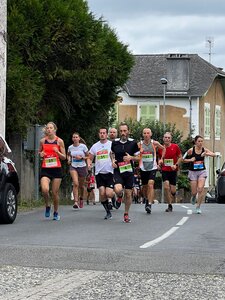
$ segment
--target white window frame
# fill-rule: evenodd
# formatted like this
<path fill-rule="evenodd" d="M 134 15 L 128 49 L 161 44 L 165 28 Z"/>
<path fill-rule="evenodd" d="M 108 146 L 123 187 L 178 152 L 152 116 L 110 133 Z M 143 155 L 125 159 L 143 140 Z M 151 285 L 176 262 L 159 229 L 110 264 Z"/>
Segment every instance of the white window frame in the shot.
<path fill-rule="evenodd" d="M 215 138 L 216 140 L 220 140 L 221 138 L 221 106 L 217 105 L 215 107 Z"/>
<path fill-rule="evenodd" d="M 160 108 L 159 102 L 155 102 L 157 101 L 153 102 L 140 101 L 136 104 L 138 105 L 137 114 L 137 120 L 140 121 L 141 115 L 141 106 L 155 106 L 156 110 L 155 111 L 155 120 L 159 120 L 159 106 Z"/>
<path fill-rule="evenodd" d="M 208 140 L 210 139 L 210 120 L 211 122 L 210 117 L 210 103 L 204 103 L 204 138 Z"/>

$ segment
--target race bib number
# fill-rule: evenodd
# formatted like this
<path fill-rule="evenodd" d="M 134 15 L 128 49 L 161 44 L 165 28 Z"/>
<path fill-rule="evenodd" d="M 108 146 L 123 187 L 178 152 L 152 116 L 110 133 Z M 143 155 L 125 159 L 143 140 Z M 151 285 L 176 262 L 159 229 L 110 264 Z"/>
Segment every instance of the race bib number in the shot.
<path fill-rule="evenodd" d="M 82 159 L 77 159 L 74 157 L 72 157 L 72 161 L 73 163 L 82 162 Z"/>
<path fill-rule="evenodd" d="M 105 150 L 98 151 L 96 156 L 97 160 L 99 160 L 100 161 L 109 159 L 109 154 L 107 149 Z"/>
<path fill-rule="evenodd" d="M 149 151 L 143 151 L 142 154 L 142 161 L 145 162 L 152 162 L 153 160 L 153 153 Z"/>
<path fill-rule="evenodd" d="M 204 162 L 202 161 L 195 161 L 194 164 L 194 168 L 192 169 L 196 170 L 200 170 L 204 169 Z"/>
<path fill-rule="evenodd" d="M 49 158 L 45 158 L 45 163 L 46 167 L 50 168 L 53 167 L 57 167 L 57 158 L 55 157 L 51 157 Z"/>
<path fill-rule="evenodd" d="M 164 166 L 170 166 L 170 167 L 174 165 L 173 159 L 164 159 Z"/>
<path fill-rule="evenodd" d="M 133 170 L 130 162 L 120 162 L 119 164 L 118 162 L 120 173 L 128 172 L 132 172 Z"/>

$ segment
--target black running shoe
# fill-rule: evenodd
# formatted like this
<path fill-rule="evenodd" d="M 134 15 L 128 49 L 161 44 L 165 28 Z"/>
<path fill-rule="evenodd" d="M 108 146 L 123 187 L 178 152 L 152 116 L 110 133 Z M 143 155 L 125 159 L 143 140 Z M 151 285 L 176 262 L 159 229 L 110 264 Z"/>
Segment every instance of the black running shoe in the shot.
<path fill-rule="evenodd" d="M 80 209 L 79 208 L 79 206 L 77 202 L 73 205 L 73 208 L 76 210 Z"/>
<path fill-rule="evenodd" d="M 171 204 L 168 204 L 168 208 L 164 211 L 167 212 L 172 212 L 173 208 Z"/>
<path fill-rule="evenodd" d="M 106 216 L 104 218 L 105 220 L 110 219 L 112 219 L 112 215 L 110 211 L 108 212 L 107 212 Z"/>
<path fill-rule="evenodd" d="M 151 204 L 149 204 L 145 206 L 145 209 L 148 214 L 151 214 Z"/>

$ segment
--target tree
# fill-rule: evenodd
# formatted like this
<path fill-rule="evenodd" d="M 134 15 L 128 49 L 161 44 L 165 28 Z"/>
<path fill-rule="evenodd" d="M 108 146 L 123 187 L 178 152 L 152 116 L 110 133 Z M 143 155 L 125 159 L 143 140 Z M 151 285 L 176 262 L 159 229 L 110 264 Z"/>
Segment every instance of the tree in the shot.
<path fill-rule="evenodd" d="M 89 137 L 96 126 L 108 125 L 108 113 L 116 100 L 116 94 L 117 88 L 126 82 L 133 63 L 133 57 L 129 52 L 127 46 L 122 44 L 118 39 L 114 31 L 101 19 L 96 20 L 88 10 L 87 2 L 83 0 L 29 0 L 8 0 L 8 67 L 7 100 L 7 130 L 23 133 L 28 125 L 36 122 L 45 123 L 50 120 L 56 122 L 59 128 L 59 133 L 67 140 L 73 131 L 79 131 L 84 138 Z M 16 107 L 19 111 L 19 115 L 15 113 Z"/>
<path fill-rule="evenodd" d="M 129 118 L 124 120 L 125 123 L 127 123 L 130 129 L 130 134 L 134 139 L 138 141 L 138 140 L 142 139 L 142 132 L 144 128 L 150 128 L 152 132 L 152 138 L 158 141 L 163 144 L 163 138 L 164 132 L 171 132 L 173 137 L 173 142 L 179 144 L 181 143 L 182 135 L 183 137 L 182 132 L 177 129 L 176 130 L 176 125 L 174 124 L 169 123 L 165 124 L 165 129 L 164 131 L 164 126 L 162 122 L 155 120 L 156 121 L 151 121 L 147 120 L 144 122 L 141 120 L 139 121 Z M 119 124 L 117 124 L 118 128 Z"/>

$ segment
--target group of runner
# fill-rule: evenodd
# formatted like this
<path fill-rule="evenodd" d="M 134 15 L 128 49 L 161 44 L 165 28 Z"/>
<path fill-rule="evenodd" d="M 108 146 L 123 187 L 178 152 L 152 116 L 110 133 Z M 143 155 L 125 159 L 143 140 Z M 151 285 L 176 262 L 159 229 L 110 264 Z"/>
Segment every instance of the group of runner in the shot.
<path fill-rule="evenodd" d="M 92 145 L 89 150 L 86 145 L 84 140 L 80 137 L 79 133 L 73 133 L 72 138 L 73 144 L 68 147 L 67 155 L 63 140 L 56 136 L 57 127 L 53 122 L 49 122 L 46 126 L 45 131 L 45 137 L 41 139 L 39 153 L 43 160 L 40 175 L 40 181 L 42 193 L 46 204 L 45 217 L 50 217 L 51 210 L 49 192 L 50 183 L 52 180 L 53 216 L 53 220 L 59 220 L 58 208 L 59 204 L 59 189 L 62 178 L 61 160 L 67 159 L 69 166 L 69 170 L 73 184 L 74 209 L 78 209 L 83 207 L 84 192 L 84 182 L 87 175 L 91 175 L 94 161 L 95 178 L 97 186 L 99 190 L 99 199 L 106 212 L 104 219 L 112 219 L 111 209 L 113 205 L 117 210 L 124 202 L 124 215 L 123 220 L 126 224 L 131 222 L 129 213 L 132 202 L 132 194 L 134 183 L 134 164 L 139 166 L 142 185 L 142 190 L 143 196 L 146 200 L 145 205 L 146 212 L 150 215 L 154 201 L 154 186 L 156 174 L 159 169 L 162 174 L 162 178 L 165 198 L 168 205 L 165 212 L 172 212 L 173 208 L 172 202 L 175 202 L 177 172 L 181 163 L 189 163 L 190 167 L 188 176 L 191 184 L 192 199 L 191 200 L 192 204 L 196 204 L 196 212 L 201 213 L 200 206 L 203 200 L 204 194 L 204 186 L 207 175 L 204 160 L 205 156 L 216 156 L 215 153 L 203 147 L 203 138 L 199 135 L 195 137 L 194 144 L 183 157 L 180 149 L 178 145 L 172 142 L 172 136 L 170 132 L 166 132 L 163 137 L 163 145 L 152 139 L 152 133 L 150 128 L 144 128 L 142 134 L 142 141 L 138 142 L 129 137 L 129 126 L 125 123 L 121 123 L 119 127 L 119 137 L 117 137 L 117 128 L 111 128 L 108 134 L 108 129 L 103 127 L 99 129 L 99 141 Z M 91 190 L 91 186 L 89 186 L 89 193 Z"/>

